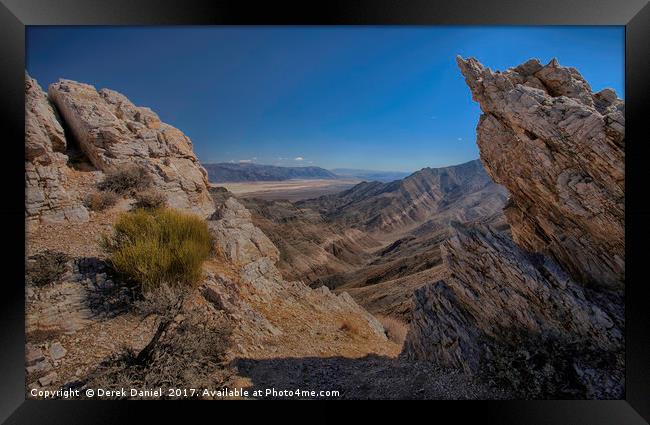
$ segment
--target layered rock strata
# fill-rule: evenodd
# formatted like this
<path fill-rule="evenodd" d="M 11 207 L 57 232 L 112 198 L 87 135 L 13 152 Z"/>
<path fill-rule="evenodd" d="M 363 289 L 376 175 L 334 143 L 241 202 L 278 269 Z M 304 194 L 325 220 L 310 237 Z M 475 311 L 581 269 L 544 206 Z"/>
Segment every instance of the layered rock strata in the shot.
<path fill-rule="evenodd" d="M 457 367 L 478 375 L 488 370 L 514 386 L 538 397 L 620 398 L 623 394 L 624 304 L 624 104 L 610 89 L 595 94 L 576 69 L 561 67 L 555 59 L 543 67 L 536 59 L 504 72 L 492 72 L 474 59 L 458 58 L 457 62 L 475 99 L 483 111 L 476 131 L 482 161 L 490 176 L 508 190 L 510 198 L 504 209 L 512 235 L 481 224 L 455 225 L 449 239 L 441 245 L 441 253 L 448 275 L 415 291 L 413 317 L 403 351 L 407 357 L 430 359 L 442 365 Z"/>
<path fill-rule="evenodd" d="M 482 112 L 477 129 L 477 141 L 486 170 L 495 181 L 509 189 L 510 201 L 505 211 L 516 243 L 526 250 L 548 254 L 566 269 L 574 279 L 587 284 L 610 287 L 623 286 L 625 266 L 624 239 L 624 158 L 625 136 L 624 102 L 609 88 L 593 94 L 590 86 L 575 68 L 560 66 L 555 59 L 543 66 L 535 58 L 504 72 L 493 72 L 473 58 L 465 60 L 458 57 L 457 62 L 475 101 L 479 102 Z"/>
<path fill-rule="evenodd" d="M 412 323 L 403 351 L 411 358 L 432 360 L 446 366 L 461 368 L 470 373 L 480 373 L 486 363 L 498 361 L 498 352 L 504 346 L 513 350 L 518 343 L 534 357 L 536 349 L 528 342 L 552 339 L 558 345 L 578 342 L 583 349 L 621 357 L 624 340 L 624 319 L 623 300 L 620 294 L 595 292 L 576 282 L 550 257 L 521 250 L 506 233 L 498 232 L 488 227 L 456 224 L 452 235 L 441 247 L 448 276 L 439 281 L 423 286 L 414 292 Z M 615 398 L 622 392 L 622 369 L 616 371 L 615 365 L 608 365 L 603 372 L 593 365 L 585 366 L 579 364 L 579 349 L 575 358 L 566 359 L 577 372 L 588 369 L 599 376 L 584 375 L 576 378 L 590 392 L 588 396 Z M 515 339 L 513 335 L 525 336 L 520 340 Z M 605 377 L 611 381 L 603 384 Z"/>

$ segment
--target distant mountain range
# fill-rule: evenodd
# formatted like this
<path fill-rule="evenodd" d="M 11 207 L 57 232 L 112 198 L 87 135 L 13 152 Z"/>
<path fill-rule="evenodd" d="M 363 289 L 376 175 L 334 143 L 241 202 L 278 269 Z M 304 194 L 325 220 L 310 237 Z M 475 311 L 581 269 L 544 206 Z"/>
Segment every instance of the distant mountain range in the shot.
<path fill-rule="evenodd" d="M 336 179 L 341 178 L 329 170 L 314 166 L 300 167 L 287 167 L 246 163 L 215 163 L 211 164 L 202 164 L 208 173 L 208 177 L 209 181 L 214 183 L 233 182 L 264 181 L 278 181 L 294 179 Z"/>
<path fill-rule="evenodd" d="M 467 221 L 486 215 L 484 206 L 489 205 L 490 214 L 499 210 L 506 197 L 505 190 L 490 179 L 479 160 L 474 160 L 463 164 L 440 168 L 424 168 L 403 179 L 385 183 L 375 181 L 361 183 L 345 191 L 298 202 L 298 206 L 311 208 L 318 211 L 330 221 L 335 221 L 350 227 L 372 232 L 389 233 L 421 224 L 435 214 L 438 220 L 443 221 L 455 220 Z"/>
<path fill-rule="evenodd" d="M 208 163 L 202 164 L 208 173 L 208 180 L 214 183 L 260 181 L 280 181 L 294 179 L 341 179 L 350 178 L 368 181 L 388 182 L 401 179 L 411 174 L 407 172 L 381 171 L 339 168 L 330 170 L 315 166 L 295 167 L 278 166 L 249 163 Z"/>
<path fill-rule="evenodd" d="M 358 169 L 336 168 L 331 170 L 334 174 L 344 177 L 348 177 L 357 178 L 361 180 L 370 181 L 388 182 L 405 178 L 411 174 L 411 172 L 391 171 L 382 171 Z"/>

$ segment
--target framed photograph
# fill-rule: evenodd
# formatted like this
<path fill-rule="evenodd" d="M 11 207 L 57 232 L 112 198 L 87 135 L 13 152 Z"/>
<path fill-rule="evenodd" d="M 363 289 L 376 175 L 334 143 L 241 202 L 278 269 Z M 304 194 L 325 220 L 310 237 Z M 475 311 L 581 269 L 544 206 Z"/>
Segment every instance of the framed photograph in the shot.
<path fill-rule="evenodd" d="M 150 419 L 150 413 L 185 415 L 187 410 L 142 401 L 197 400 L 191 410 L 219 411 L 220 419 L 242 420 L 242 400 L 415 400 L 436 402 L 420 408 L 464 420 L 503 424 L 643 424 L 650 420 L 650 337 L 645 268 L 648 258 L 647 149 L 644 120 L 648 99 L 650 8 L 646 1 L 500 2 L 357 1 L 305 4 L 185 1 L 58 2 L 2 0 L 2 114 L 6 118 L 3 215 L 8 236 L 2 316 L 2 385 L 0 419 L 9 423 L 111 423 Z"/>

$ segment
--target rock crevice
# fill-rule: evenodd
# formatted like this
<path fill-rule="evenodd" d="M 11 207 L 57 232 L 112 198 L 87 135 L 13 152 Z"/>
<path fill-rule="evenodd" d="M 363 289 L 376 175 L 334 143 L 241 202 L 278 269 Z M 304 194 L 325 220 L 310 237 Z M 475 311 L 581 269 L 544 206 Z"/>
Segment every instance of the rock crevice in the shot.
<path fill-rule="evenodd" d="M 70 192 L 68 186 L 67 166 L 68 158 L 66 154 L 67 142 L 59 116 L 36 81 L 26 73 L 25 80 L 25 183 L 26 190 L 25 211 L 27 221 L 37 222 L 86 221 L 89 217 L 88 212 L 76 195 Z"/>

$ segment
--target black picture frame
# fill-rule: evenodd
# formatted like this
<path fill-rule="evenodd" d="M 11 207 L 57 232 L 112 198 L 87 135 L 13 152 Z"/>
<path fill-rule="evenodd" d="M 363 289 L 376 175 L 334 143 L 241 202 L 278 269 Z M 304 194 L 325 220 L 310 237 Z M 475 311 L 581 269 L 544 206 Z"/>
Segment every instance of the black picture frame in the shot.
<path fill-rule="evenodd" d="M 152 422 L 149 413 L 153 411 L 168 417 L 206 410 L 217 421 L 228 417 L 244 419 L 251 409 L 231 403 L 189 405 L 184 402 L 181 408 L 158 402 L 70 401 L 47 401 L 25 400 L 24 371 L 24 225 L 24 103 L 25 27 L 32 25 L 277 25 L 625 25 L 626 62 L 625 85 L 627 150 L 626 155 L 626 400 L 614 401 L 549 401 L 447 402 L 415 406 L 429 417 L 503 424 L 643 424 L 650 420 L 650 310 L 645 265 L 650 263 L 648 253 L 650 211 L 646 187 L 650 171 L 645 119 L 650 90 L 650 6 L 646 0 L 619 1 L 615 0 L 476 1 L 458 0 L 443 3 L 421 0 L 312 1 L 299 3 L 232 1 L 101 0 L 0 0 L 1 51 L 0 106 L 4 123 L 1 174 L 3 193 L 0 209 L 4 247 L 0 307 L 0 419 L 9 423 L 127 423 L 142 415 Z M 340 415 L 339 409 L 321 409 L 317 416 Z M 366 409 L 382 415 L 388 406 Z M 266 403 L 263 408 L 270 416 L 274 410 Z"/>

